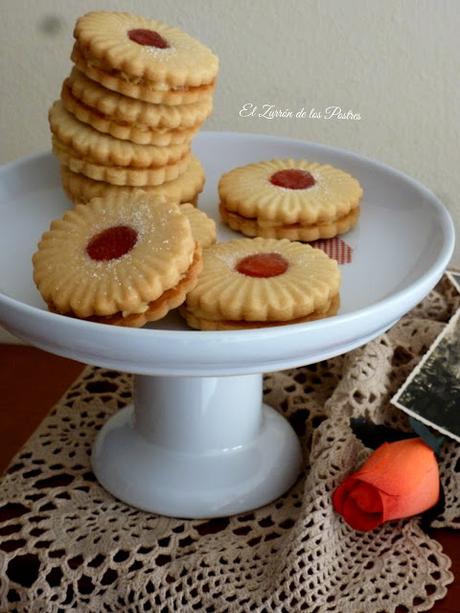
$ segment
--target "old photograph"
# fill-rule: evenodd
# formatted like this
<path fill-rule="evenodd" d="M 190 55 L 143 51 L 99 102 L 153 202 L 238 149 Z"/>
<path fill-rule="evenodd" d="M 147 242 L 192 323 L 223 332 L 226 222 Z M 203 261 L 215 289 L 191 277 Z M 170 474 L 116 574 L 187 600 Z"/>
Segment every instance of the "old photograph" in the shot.
<path fill-rule="evenodd" d="M 438 337 L 422 360 L 399 391 L 390 402 L 415 418 L 460 442 L 460 309 L 454 315 L 445 329 Z M 460 275 L 456 274 L 458 283 L 460 280 Z"/>

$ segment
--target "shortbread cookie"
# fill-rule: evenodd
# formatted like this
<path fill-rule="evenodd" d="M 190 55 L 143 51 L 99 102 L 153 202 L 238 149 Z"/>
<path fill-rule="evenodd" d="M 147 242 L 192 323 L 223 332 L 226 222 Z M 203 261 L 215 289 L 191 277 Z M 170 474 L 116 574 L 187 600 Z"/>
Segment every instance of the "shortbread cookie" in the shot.
<path fill-rule="evenodd" d="M 109 323 L 137 326 L 160 318 L 183 302 L 186 294 L 194 285 L 201 266 L 201 246 L 193 238 L 190 223 L 178 205 L 157 201 L 141 190 L 130 195 L 120 194 L 109 202 L 101 197 L 66 212 L 62 218 L 53 222 L 49 230 L 43 236 L 33 257 L 34 279 L 38 289 L 51 310 L 62 314 Z"/>
<path fill-rule="evenodd" d="M 63 89 L 73 98 L 89 109 L 103 118 L 109 118 L 115 123 L 135 128 L 140 131 L 163 130 L 176 130 L 193 129 L 199 127 L 211 113 L 213 105 L 212 98 L 208 97 L 194 103 L 171 106 L 166 104 L 153 104 L 138 100 L 129 97 L 107 89 L 86 76 L 74 67 L 69 77 L 65 80 Z"/>
<path fill-rule="evenodd" d="M 87 14 L 79 18 L 74 29 L 74 36 L 76 40 L 76 51 L 86 65 L 113 78 L 152 91 L 162 93 L 169 90 L 196 88 L 213 85 L 218 71 L 218 58 L 204 45 L 178 29 L 166 25 L 161 22 L 126 13 L 95 11 Z M 96 79 L 108 87 L 107 83 Z M 88 76 L 93 77 L 83 69 Z"/>
<path fill-rule="evenodd" d="M 337 224 L 337 229 L 342 232 L 341 227 L 349 229 L 357 219 L 357 215 L 351 213 L 359 207 L 363 191 L 358 181 L 346 172 L 331 166 L 303 160 L 277 159 L 237 168 L 223 175 L 219 183 L 219 194 L 224 215 L 234 214 L 252 223 L 240 228 L 251 233 L 258 228 L 271 228 L 270 236 L 282 236 L 285 227 L 294 225 L 301 228 L 328 226 L 323 236 L 317 231 L 314 240 L 331 234 L 332 224 Z M 280 233 L 276 232 L 273 228 L 280 228 Z M 297 236 L 301 236 L 300 230 Z"/>
<path fill-rule="evenodd" d="M 73 97 L 65 83 L 64 84 L 61 93 L 61 99 L 64 106 L 76 119 L 90 126 L 96 130 L 122 140 L 127 140 L 134 143 L 142 145 L 152 145 L 162 147 L 181 144 L 190 144 L 192 139 L 200 128 L 200 124 L 193 127 L 175 130 L 161 129 L 151 129 L 147 126 L 138 124 L 126 124 L 115 121 L 110 117 L 102 114 L 94 109 L 83 104 L 77 99 Z"/>
<path fill-rule="evenodd" d="M 74 36 L 82 53 L 93 62 L 109 70 L 114 74 L 118 73 L 150 82 L 158 88 L 162 84 L 172 87 L 195 87 L 212 83 L 216 77 L 218 69 L 218 58 L 204 45 L 179 29 L 171 27 L 161 22 L 128 13 L 103 11 L 95 11 L 78 18 L 74 31 Z"/>
<path fill-rule="evenodd" d="M 91 79 L 109 89 L 132 98 L 155 104 L 165 104 L 173 106 L 178 105 L 183 105 L 211 99 L 215 88 L 215 83 L 193 87 L 180 87 L 169 89 L 155 89 L 151 83 L 142 81 L 141 79 L 130 78 L 126 75 L 112 74 L 96 65 L 91 61 L 83 57 L 77 44 L 75 44 L 71 54 L 71 59 L 80 71 Z"/>
<path fill-rule="evenodd" d="M 350 213 L 334 221 L 328 221 L 320 222 L 315 225 L 287 224 L 285 225 L 270 221 L 249 219 L 232 212 L 227 211 L 221 203 L 220 208 L 221 219 L 232 229 L 250 237 L 277 238 L 284 238 L 293 241 L 311 242 L 320 239 L 328 239 L 347 232 L 356 224 L 360 213 L 360 207 L 353 208 Z"/>
<path fill-rule="evenodd" d="M 283 240 L 257 238 L 235 240 L 211 246 L 204 253 L 204 264 L 197 285 L 189 294 L 181 312 L 191 325 L 208 329 L 235 328 L 251 326 L 257 327 L 266 323 L 284 323 L 326 316 L 335 312 L 338 305 L 338 295 L 340 283 L 340 274 L 337 263 L 320 250 L 300 243 Z M 215 325 L 208 322 L 220 322 Z"/>
<path fill-rule="evenodd" d="M 189 220 L 191 226 L 194 239 L 200 243 L 203 249 L 208 247 L 216 242 L 216 223 L 202 211 L 198 209 L 191 203 L 186 203 L 181 205 L 181 211 Z"/>
<path fill-rule="evenodd" d="M 111 184 L 121 186 L 134 186 L 143 187 L 149 185 L 160 185 L 165 182 L 174 180 L 182 174 L 189 166 L 191 159 L 190 153 L 188 153 L 181 159 L 175 163 L 156 168 L 138 168 L 115 166 L 110 166 L 94 163 L 86 159 L 69 147 L 64 145 L 53 136 L 52 141 L 52 148 L 53 152 L 62 164 L 66 166 L 75 173 L 79 173 L 97 181 L 104 181 Z"/>
<path fill-rule="evenodd" d="M 49 121 L 52 133 L 61 144 L 70 148 L 79 156 L 90 162 L 107 166 L 116 166 L 142 169 L 163 167 L 178 162 L 189 152 L 189 144 L 173 145 L 166 147 L 161 147 L 150 145 L 141 145 L 118 139 L 107 134 L 103 134 L 77 119 L 67 111 L 61 101 L 57 101 L 52 106 L 49 113 Z"/>
<path fill-rule="evenodd" d="M 198 158 L 192 156 L 190 163 L 186 170 L 177 178 L 159 185 L 142 187 L 149 195 L 178 203 L 191 202 L 195 204 L 199 195 L 203 189 L 205 181 L 205 176 L 203 168 Z M 81 174 L 73 172 L 65 166 L 61 166 L 61 178 L 63 187 L 70 199 L 75 203 L 85 203 L 95 197 L 110 197 L 121 190 L 132 191 L 137 188 L 113 185 L 104 181 L 96 181 Z"/>

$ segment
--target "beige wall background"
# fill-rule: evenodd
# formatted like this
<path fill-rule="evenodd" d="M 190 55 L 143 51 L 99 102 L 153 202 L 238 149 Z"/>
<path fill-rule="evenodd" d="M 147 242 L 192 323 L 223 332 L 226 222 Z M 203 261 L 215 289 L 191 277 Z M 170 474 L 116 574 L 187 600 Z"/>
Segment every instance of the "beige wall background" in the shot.
<path fill-rule="evenodd" d="M 73 25 L 76 18 L 87 11 L 98 9 L 131 11 L 156 18 L 181 27 L 210 46 L 220 56 L 221 66 L 214 114 L 207 123 L 207 129 L 268 133 L 310 140 L 346 148 L 394 166 L 421 180 L 443 200 L 453 215 L 460 233 L 460 154 L 460 0 L 139 0 L 102 2 L 94 0 L 0 0 L 0 43 L 0 117 L 1 133 L 0 164 L 49 147 L 47 108 L 59 94 L 61 82 L 69 72 Z M 247 103 L 258 106 L 257 114 L 266 105 L 295 113 L 303 108 L 324 114 L 327 107 L 341 107 L 344 113 L 358 114 L 362 119 L 337 119 L 240 117 L 240 110 Z M 457 246 L 454 262 L 460 266 L 460 250 Z"/>

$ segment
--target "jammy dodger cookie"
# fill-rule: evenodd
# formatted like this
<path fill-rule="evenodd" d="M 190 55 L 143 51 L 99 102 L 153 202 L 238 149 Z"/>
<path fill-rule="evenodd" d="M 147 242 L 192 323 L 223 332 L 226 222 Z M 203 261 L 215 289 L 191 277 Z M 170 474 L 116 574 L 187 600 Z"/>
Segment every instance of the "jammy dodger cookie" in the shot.
<path fill-rule="evenodd" d="M 199 195 L 203 189 L 205 181 L 204 170 L 198 158 L 193 156 L 185 172 L 175 179 L 159 185 L 142 187 L 151 197 L 164 198 L 172 202 L 181 203 L 189 202 L 196 204 Z M 64 190 L 74 203 L 85 203 L 95 197 L 111 197 L 122 191 L 132 192 L 139 188 L 134 187 L 113 185 L 104 181 L 96 181 L 82 174 L 73 172 L 63 164 L 61 168 L 61 179 Z"/>
<path fill-rule="evenodd" d="M 212 111 L 212 97 L 194 103 L 174 106 L 162 104 L 152 104 L 131 98 L 107 89 L 84 75 L 81 71 L 75 68 L 64 82 L 61 94 L 62 101 L 67 110 L 75 115 L 79 120 L 89 124 L 99 131 L 108 133 L 117 138 L 129 140 L 142 144 L 154 144 L 161 146 L 186 142 L 193 136 Z"/>
<path fill-rule="evenodd" d="M 80 70 L 106 87 L 132 97 L 156 103 L 179 104 L 195 101 L 212 91 L 218 70 L 218 59 L 206 46 L 180 30 L 158 21 L 122 12 L 95 11 L 78 18 L 74 31 L 76 41 L 72 58 Z"/>
<path fill-rule="evenodd" d="M 133 195 L 120 194 L 109 203 L 105 199 L 97 198 L 84 205 L 79 205 L 65 213 L 63 218 L 53 221 L 50 228 L 42 237 L 33 258 L 34 280 L 40 293 L 52 312 L 103 323 L 138 327 L 163 317 L 171 309 L 179 306 L 196 283 L 202 265 L 201 246 L 194 238 L 189 220 L 175 204 L 156 201 L 140 190 Z"/>
<path fill-rule="evenodd" d="M 179 311 L 191 327 L 203 330 L 222 330 L 251 328 L 309 321 L 333 315 L 337 312 L 339 305 L 340 274 L 337 263 L 320 250 L 300 243 L 283 240 L 258 238 L 234 240 L 214 245 L 205 250 L 203 258 L 203 269 L 199 276 L 198 282 Z"/>
<path fill-rule="evenodd" d="M 161 147 L 189 143 L 198 131 L 199 125 L 195 127 L 175 130 L 157 129 L 151 129 L 147 126 L 140 124 L 129 124 L 115 120 L 111 117 L 97 111 L 83 104 L 72 96 L 67 86 L 64 83 L 61 93 L 61 99 L 66 109 L 80 121 L 90 126 L 99 132 L 107 134 L 121 140 L 125 140 L 142 145 L 153 145 Z"/>
<path fill-rule="evenodd" d="M 233 169 L 221 177 L 219 184 L 220 210 L 223 221 L 233 229 L 239 231 L 248 236 L 258 236 L 268 238 L 286 238 L 292 240 L 309 242 L 322 238 L 330 238 L 348 231 L 355 225 L 358 219 L 363 191 L 358 181 L 346 172 L 332 166 L 304 160 L 282 159 L 275 159 Z"/>

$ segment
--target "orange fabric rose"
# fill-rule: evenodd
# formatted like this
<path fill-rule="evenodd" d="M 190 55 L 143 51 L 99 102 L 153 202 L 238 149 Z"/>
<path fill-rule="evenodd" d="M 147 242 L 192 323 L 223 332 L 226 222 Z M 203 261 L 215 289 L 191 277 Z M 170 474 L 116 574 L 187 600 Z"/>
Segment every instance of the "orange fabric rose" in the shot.
<path fill-rule="evenodd" d="M 345 480 L 334 492 L 332 498 L 333 507 L 353 529 L 364 531 L 368 531 L 389 520 L 400 519 L 421 513 L 434 505 L 438 501 L 440 487 L 438 466 L 433 450 L 419 438 L 413 438 L 391 443 L 384 443 L 373 453 L 358 471 L 348 476 Z"/>

